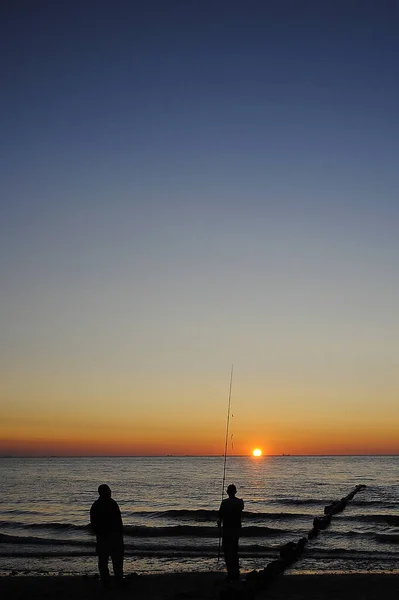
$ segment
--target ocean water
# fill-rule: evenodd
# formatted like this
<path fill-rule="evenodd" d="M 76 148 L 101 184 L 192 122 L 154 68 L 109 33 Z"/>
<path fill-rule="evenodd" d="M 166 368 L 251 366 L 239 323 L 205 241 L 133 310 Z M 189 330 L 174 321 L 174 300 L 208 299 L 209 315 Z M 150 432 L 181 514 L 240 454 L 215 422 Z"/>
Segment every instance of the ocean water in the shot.
<path fill-rule="evenodd" d="M 100 483 L 109 484 L 122 512 L 126 547 L 125 572 L 153 573 L 224 570 L 223 558 L 218 562 L 218 531 L 216 520 L 222 494 L 223 457 L 127 457 L 55 458 L 1 458 L 0 535 L 0 574 L 14 570 L 23 573 L 96 573 L 95 540 L 88 527 L 90 506 L 97 497 L 97 488 Z M 245 503 L 240 551 L 242 572 L 261 568 L 278 557 L 281 545 L 307 535 L 313 524 L 313 517 L 322 515 L 324 506 L 347 495 L 358 484 L 368 486 L 359 492 L 343 511 L 333 517 L 330 527 L 308 543 L 302 557 L 289 571 L 294 573 L 377 572 L 399 572 L 399 456 L 317 457 L 276 456 L 272 457 L 227 457 L 226 484 L 235 483 Z"/>

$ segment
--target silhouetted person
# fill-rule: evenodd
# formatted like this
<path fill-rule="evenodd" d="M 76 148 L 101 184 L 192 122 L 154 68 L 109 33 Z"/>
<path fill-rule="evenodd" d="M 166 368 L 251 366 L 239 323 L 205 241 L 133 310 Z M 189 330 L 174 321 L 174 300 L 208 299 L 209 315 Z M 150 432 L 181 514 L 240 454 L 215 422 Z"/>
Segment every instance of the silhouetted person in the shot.
<path fill-rule="evenodd" d="M 237 490 L 235 484 L 230 484 L 227 489 L 228 498 L 222 500 L 218 515 L 218 525 L 222 527 L 222 544 L 227 570 L 227 580 L 232 581 L 239 580 L 240 576 L 238 554 L 238 546 L 241 528 L 241 520 L 242 512 L 244 508 L 244 504 L 243 500 L 236 497 Z"/>
<path fill-rule="evenodd" d="M 98 489 L 99 497 L 93 504 L 90 511 L 90 522 L 97 539 L 96 550 L 98 557 L 98 566 L 101 580 L 104 586 L 108 588 L 110 576 L 108 566 L 109 556 L 112 560 L 114 574 L 119 584 L 123 584 L 123 560 L 124 554 L 123 531 L 123 526 L 120 509 L 116 501 L 111 498 L 111 490 L 107 484 L 101 484 Z"/>

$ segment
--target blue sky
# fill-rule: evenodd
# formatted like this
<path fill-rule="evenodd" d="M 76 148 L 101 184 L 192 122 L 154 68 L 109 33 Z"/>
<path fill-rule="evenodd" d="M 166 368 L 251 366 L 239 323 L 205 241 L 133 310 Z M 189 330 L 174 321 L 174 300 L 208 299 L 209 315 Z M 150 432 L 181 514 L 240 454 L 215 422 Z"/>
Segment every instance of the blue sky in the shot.
<path fill-rule="evenodd" d="M 0 105 L 3 152 L 1 158 L 1 348 L 6 404 L 29 402 L 25 388 L 18 388 L 17 380 L 36 392 L 30 401 L 40 414 L 40 396 L 52 376 L 55 393 L 67 383 L 76 391 L 85 376 L 88 389 L 109 373 L 109 390 L 122 378 L 121 396 L 140 398 L 134 377 L 173 381 L 171 396 L 187 400 L 200 379 L 225 384 L 234 361 L 243 402 L 280 388 L 294 401 L 298 389 L 303 403 L 312 390 L 335 389 L 338 404 L 367 391 L 366 407 L 380 403 L 385 412 L 399 417 L 394 399 L 397 393 L 399 203 L 398 36 L 399 5 L 395 2 L 298 2 L 285 0 L 265 2 L 150 1 L 146 2 L 7 2 L 2 5 L 0 45 L 3 88 Z M 154 403 L 163 399 L 157 390 Z"/>

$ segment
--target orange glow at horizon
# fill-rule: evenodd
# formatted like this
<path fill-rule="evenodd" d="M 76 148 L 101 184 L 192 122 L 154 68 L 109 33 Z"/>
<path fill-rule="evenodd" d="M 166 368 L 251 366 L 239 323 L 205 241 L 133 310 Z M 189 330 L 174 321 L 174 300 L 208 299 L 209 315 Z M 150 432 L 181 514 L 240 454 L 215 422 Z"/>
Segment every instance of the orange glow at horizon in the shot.
<path fill-rule="evenodd" d="M 160 456 L 164 455 L 223 456 L 225 435 L 223 412 L 215 416 L 209 405 L 194 403 L 193 411 L 186 414 L 177 403 L 173 410 L 160 409 L 156 412 L 150 402 L 142 403 L 137 407 L 121 404 L 97 409 L 82 400 L 80 406 L 68 404 L 38 406 L 30 405 L 26 408 L 12 406 L 0 416 L 0 455 L 29 456 Z M 388 412 L 378 413 L 376 407 L 370 415 L 345 413 L 345 418 L 338 412 L 329 414 L 327 419 L 322 411 L 313 411 L 312 417 L 295 413 L 295 420 L 286 418 L 286 414 L 269 411 L 265 416 L 258 411 L 256 421 L 253 412 L 242 413 L 233 423 L 234 443 L 229 444 L 228 455 L 254 456 L 254 449 L 261 450 L 261 456 L 285 455 L 394 455 L 399 454 L 397 431 L 397 422 Z"/>
<path fill-rule="evenodd" d="M 224 456 L 219 439 L 211 439 L 201 440 L 199 436 L 179 439 L 173 430 L 169 436 L 152 437 L 146 440 L 122 437 L 118 439 L 112 438 L 83 438 L 79 436 L 24 436 L 6 437 L 0 436 L 0 455 L 27 456 L 151 456 L 173 455 Z M 364 439 L 356 438 L 350 440 L 346 438 L 339 440 L 331 436 L 330 440 L 322 442 L 320 439 L 311 441 L 304 439 L 291 440 L 289 447 L 281 440 L 269 445 L 267 456 L 286 454 L 297 455 L 370 455 L 376 454 L 389 455 L 398 454 L 397 443 L 392 439 L 386 439 L 384 444 L 380 439 L 369 440 L 367 444 Z M 255 455 L 252 449 L 248 452 L 245 444 L 236 442 L 234 452 L 229 452 L 228 455 L 252 456 L 257 459 L 264 455 Z"/>
<path fill-rule="evenodd" d="M 261 457 L 262 455 L 262 450 L 259 448 L 255 448 L 252 453 L 254 457 Z"/>

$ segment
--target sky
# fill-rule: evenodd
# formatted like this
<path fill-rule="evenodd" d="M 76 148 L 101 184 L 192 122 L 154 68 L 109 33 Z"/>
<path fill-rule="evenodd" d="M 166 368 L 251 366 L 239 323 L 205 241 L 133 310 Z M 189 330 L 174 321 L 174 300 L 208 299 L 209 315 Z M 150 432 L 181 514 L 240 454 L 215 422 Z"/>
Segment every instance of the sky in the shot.
<path fill-rule="evenodd" d="M 399 303 L 399 119 L 399 5 L 397 1 L 196 0 L 68 0 L 5 0 L 0 7 L 0 124 L 2 148 L 0 159 L 0 455 L 223 455 L 231 364 L 234 365 L 228 453 L 248 454 L 257 446 L 266 454 L 399 454 L 399 328 L 397 314 Z"/>

